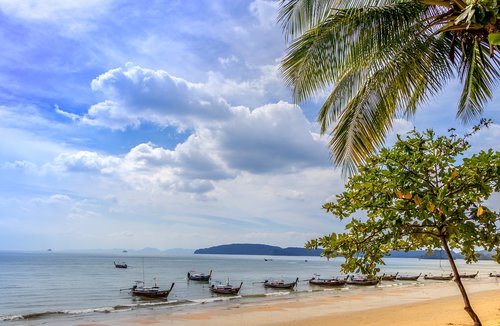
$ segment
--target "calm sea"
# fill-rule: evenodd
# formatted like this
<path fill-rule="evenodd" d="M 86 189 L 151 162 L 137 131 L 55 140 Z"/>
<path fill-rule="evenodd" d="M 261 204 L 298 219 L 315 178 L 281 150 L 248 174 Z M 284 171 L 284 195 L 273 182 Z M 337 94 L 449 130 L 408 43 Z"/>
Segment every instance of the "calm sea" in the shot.
<path fill-rule="evenodd" d="M 318 257 L 290 257 L 207 255 L 173 256 L 148 256 L 83 254 L 48 252 L 38 253 L 0 252 L 0 323 L 8 325 L 40 325 L 63 324 L 65 319 L 75 322 L 109 313 L 119 314 L 142 309 L 194 309 L 205 303 L 215 304 L 228 298 L 222 299 L 210 293 L 207 283 L 188 282 L 186 278 L 187 271 L 194 271 L 206 273 L 213 269 L 213 279 L 225 282 L 228 278 L 232 284 L 236 285 L 243 281 L 242 291 L 238 297 L 232 300 L 254 300 L 264 297 L 278 297 L 299 295 L 303 293 L 326 290 L 309 286 L 306 280 L 319 275 L 324 278 L 339 274 L 341 259 L 328 260 Z M 446 260 L 427 260 L 396 258 L 388 258 L 381 270 L 386 273 L 417 274 L 421 273 L 436 274 L 449 273 L 450 269 Z M 144 280 L 147 286 L 152 286 L 154 276 L 161 288 L 170 287 L 171 283 L 176 283 L 167 301 L 152 301 L 133 298 L 126 289 L 131 287 L 135 280 Z M 479 270 L 479 279 L 487 278 L 490 272 L 500 271 L 499 265 L 491 261 L 483 261 L 469 266 L 459 259 L 458 264 L 461 272 L 474 273 Z M 278 291 L 264 288 L 261 282 L 267 279 L 276 278 L 292 281 L 298 277 L 301 281 L 296 291 Z M 434 281 L 425 281 L 421 278 L 418 282 L 384 282 L 378 287 L 391 286 L 416 286 Z M 341 295 L 345 291 L 375 291 L 374 287 L 351 287 L 336 291 Z M 114 268 L 113 261 L 125 261 L 130 268 L 124 269 Z M 477 280 L 466 280 L 472 282 Z"/>

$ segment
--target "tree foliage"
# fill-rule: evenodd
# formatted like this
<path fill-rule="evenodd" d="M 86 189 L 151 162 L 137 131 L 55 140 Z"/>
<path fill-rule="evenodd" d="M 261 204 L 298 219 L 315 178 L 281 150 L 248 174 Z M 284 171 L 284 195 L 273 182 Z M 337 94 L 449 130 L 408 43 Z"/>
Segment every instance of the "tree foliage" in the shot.
<path fill-rule="evenodd" d="M 322 132 L 331 134 L 330 147 L 334 164 L 343 166 L 345 172 L 351 172 L 364 163 L 367 157 L 381 146 L 396 117 L 409 117 L 415 114 L 418 107 L 440 91 L 458 75 L 463 85 L 456 116 L 466 123 L 481 116 L 484 107 L 492 95 L 492 91 L 500 75 L 499 45 L 500 41 L 500 0 L 281 0 L 279 20 L 290 43 L 281 65 L 285 80 L 293 90 L 296 101 L 300 102 L 318 94 L 328 94 L 318 116 Z"/>
<path fill-rule="evenodd" d="M 374 274 L 379 271 L 378 265 L 383 263 L 383 257 L 393 250 L 437 249 L 442 247 L 444 241 L 453 249 L 460 250 L 468 263 L 477 261 L 478 255 L 474 249 L 481 247 L 489 251 L 496 250 L 495 260 L 500 263 L 500 214 L 487 206 L 486 201 L 492 193 L 499 191 L 500 167 L 500 153 L 492 150 L 482 151 L 469 157 L 463 155 L 470 147 L 467 136 L 459 137 L 450 130 L 450 136 L 437 136 L 431 129 L 421 133 L 414 130 L 405 138 L 400 137 L 391 149 L 381 149 L 379 154 L 370 156 L 357 174 L 349 179 L 342 194 L 336 196 L 336 201 L 324 204 L 323 208 L 341 220 L 351 218 L 344 233 L 335 233 L 307 242 L 306 247 L 313 248 L 324 247 L 323 255 L 327 257 L 345 256 L 342 271 L 349 272 L 356 271 L 367 274 Z M 366 218 L 351 217 L 357 210 L 366 213 Z"/>

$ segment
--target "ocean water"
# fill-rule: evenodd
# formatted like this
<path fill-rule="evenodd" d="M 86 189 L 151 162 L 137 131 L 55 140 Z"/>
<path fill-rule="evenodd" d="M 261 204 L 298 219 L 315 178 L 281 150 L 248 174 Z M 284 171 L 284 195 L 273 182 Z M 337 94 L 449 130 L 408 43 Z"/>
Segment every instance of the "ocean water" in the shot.
<path fill-rule="evenodd" d="M 307 280 L 318 275 L 325 278 L 340 274 L 341 259 L 329 260 L 319 257 L 290 257 L 213 255 L 161 256 L 110 255 L 48 252 L 29 253 L 21 252 L 0 252 L 0 324 L 13 325 L 40 325 L 63 324 L 66 319 L 76 322 L 108 313 L 124 313 L 141 309 L 195 309 L 203 304 L 216 304 L 225 300 L 258 300 L 264 297 L 268 298 L 298 295 L 311 292 L 334 291 L 340 296 L 345 291 L 376 291 L 374 287 L 361 287 L 351 286 L 340 289 L 326 289 L 309 285 Z M 387 258 L 381 272 L 393 274 L 397 272 L 404 274 L 443 274 L 451 272 L 448 262 L 444 260 L 425 260 L 402 258 Z M 207 273 L 212 270 L 214 280 L 225 282 L 229 279 L 231 284 L 238 285 L 243 282 L 242 290 L 238 296 L 229 298 L 217 296 L 209 291 L 207 283 L 188 281 L 185 275 L 191 270 Z M 169 288 L 174 281 L 174 287 L 167 300 L 143 300 L 131 296 L 128 290 L 136 280 L 144 280 L 147 287 L 152 285 L 154 277 L 161 288 Z M 474 273 L 479 270 L 479 280 L 465 280 L 466 283 L 487 279 L 490 272 L 500 272 L 500 266 L 492 261 L 483 261 L 470 265 L 458 259 L 457 264 L 461 272 Z M 298 277 L 301 281 L 295 291 L 266 289 L 262 285 L 263 280 L 275 278 L 293 281 Z M 417 282 L 382 282 L 376 289 L 397 286 L 417 286 L 439 281 L 423 280 L 422 276 Z M 114 268 L 113 261 L 124 261 L 130 266 L 126 269 Z"/>

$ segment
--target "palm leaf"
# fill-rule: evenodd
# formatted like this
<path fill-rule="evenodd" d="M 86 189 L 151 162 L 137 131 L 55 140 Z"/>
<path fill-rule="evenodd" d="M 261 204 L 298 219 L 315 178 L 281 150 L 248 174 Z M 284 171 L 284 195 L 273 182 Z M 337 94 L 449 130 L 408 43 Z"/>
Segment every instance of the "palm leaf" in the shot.
<path fill-rule="evenodd" d="M 477 39 L 471 40 L 471 42 L 464 44 L 463 51 L 464 58 L 460 67 L 460 77 L 464 85 L 458 106 L 457 117 L 466 123 L 481 115 L 485 102 L 492 97 L 491 90 L 495 85 L 496 79 L 500 78 L 499 67 L 499 61 L 496 57 L 491 58 L 483 54 L 488 53 L 488 49 L 481 45 Z"/>

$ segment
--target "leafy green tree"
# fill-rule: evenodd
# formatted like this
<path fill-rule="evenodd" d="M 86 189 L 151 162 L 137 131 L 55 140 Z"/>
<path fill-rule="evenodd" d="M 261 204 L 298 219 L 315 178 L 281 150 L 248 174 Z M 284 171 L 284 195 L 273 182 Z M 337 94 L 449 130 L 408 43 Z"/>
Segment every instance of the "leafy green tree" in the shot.
<path fill-rule="evenodd" d="M 359 174 L 350 177 L 342 194 L 336 196 L 336 202 L 327 203 L 322 207 L 341 220 L 351 218 L 344 233 L 334 233 L 308 242 L 305 247 L 312 248 L 324 247 L 323 255 L 329 258 L 344 256 L 346 261 L 340 266 L 344 272 L 358 272 L 373 275 L 379 271 L 379 265 L 384 264 L 383 257 L 389 254 L 390 250 L 408 250 L 425 249 L 431 251 L 443 247 L 453 271 L 455 281 L 462 294 L 466 310 L 477 325 L 482 324 L 471 306 L 452 256 L 452 250 L 459 250 L 464 256 L 467 263 L 476 262 L 479 256 L 475 249 L 481 247 L 489 251 L 496 250 L 495 260 L 500 263 L 500 214 L 488 208 L 485 203 L 492 193 L 500 190 L 500 153 L 492 150 L 482 151 L 469 157 L 461 157 L 470 147 L 467 136 L 461 138 L 451 133 L 448 137 L 438 136 L 431 130 L 421 133 L 413 130 L 405 140 L 400 137 L 392 149 L 380 149 L 380 154 L 370 156 L 364 166 L 360 167 Z M 366 218 L 356 218 L 351 215 L 360 210 L 366 213 Z"/>
<path fill-rule="evenodd" d="M 500 0 L 281 0 L 279 20 L 290 43 L 281 65 L 285 80 L 292 88 L 297 102 L 301 102 L 315 95 L 328 95 L 320 110 L 318 117 L 322 133 L 331 133 L 330 148 L 334 164 L 343 167 L 344 172 L 352 173 L 373 153 L 381 146 L 396 117 L 408 118 L 414 115 L 419 105 L 427 101 L 458 76 L 463 84 L 463 90 L 458 104 L 457 117 L 464 122 L 472 121 L 481 116 L 484 106 L 492 96 L 492 91 L 499 76 L 500 12 Z"/>

